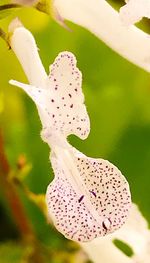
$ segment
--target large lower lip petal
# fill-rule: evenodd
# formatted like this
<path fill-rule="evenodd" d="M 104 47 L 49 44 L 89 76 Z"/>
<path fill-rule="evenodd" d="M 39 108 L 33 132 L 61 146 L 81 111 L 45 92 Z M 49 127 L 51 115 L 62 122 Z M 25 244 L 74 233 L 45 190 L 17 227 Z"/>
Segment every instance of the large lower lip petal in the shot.
<path fill-rule="evenodd" d="M 80 154 L 80 157 L 75 156 L 75 163 L 80 179 L 75 188 L 73 178 L 71 184 L 71 174 L 68 179 L 68 175 L 57 158 L 53 155 L 51 158 L 52 163 L 55 174 L 55 179 L 48 187 L 46 196 L 48 209 L 49 213 L 52 217 L 56 228 L 68 238 L 76 241 L 87 242 L 97 237 L 107 235 L 105 234 L 111 233 L 118 229 L 125 223 L 131 204 L 130 190 L 127 182 L 119 170 L 113 165 L 106 160 L 89 158 Z"/>

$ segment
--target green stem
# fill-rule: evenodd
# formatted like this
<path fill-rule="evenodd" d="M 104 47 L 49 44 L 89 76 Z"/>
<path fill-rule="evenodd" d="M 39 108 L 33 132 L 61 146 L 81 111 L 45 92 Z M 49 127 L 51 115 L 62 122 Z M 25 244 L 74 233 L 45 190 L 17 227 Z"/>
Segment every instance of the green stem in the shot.
<path fill-rule="evenodd" d="M 13 4 L 7 4 L 0 6 L 0 11 L 3 11 L 7 9 L 17 8 L 21 7 L 21 5 L 15 4 L 11 3 Z"/>

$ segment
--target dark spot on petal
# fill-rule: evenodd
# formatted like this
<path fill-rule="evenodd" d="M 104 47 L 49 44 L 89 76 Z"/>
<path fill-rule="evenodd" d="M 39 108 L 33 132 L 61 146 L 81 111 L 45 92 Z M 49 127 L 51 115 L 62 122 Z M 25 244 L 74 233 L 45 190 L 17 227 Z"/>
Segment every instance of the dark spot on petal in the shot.
<path fill-rule="evenodd" d="M 83 194 L 79 199 L 78 201 L 79 203 L 83 200 L 84 196 Z"/>

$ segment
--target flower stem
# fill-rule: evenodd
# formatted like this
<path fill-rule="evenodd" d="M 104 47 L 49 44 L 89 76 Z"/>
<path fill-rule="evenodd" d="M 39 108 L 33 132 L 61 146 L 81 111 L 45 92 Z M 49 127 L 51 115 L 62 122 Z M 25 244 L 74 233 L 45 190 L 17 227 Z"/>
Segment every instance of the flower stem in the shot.
<path fill-rule="evenodd" d="M 16 187 L 8 180 L 8 175 L 10 171 L 10 167 L 4 150 L 2 134 L 0 130 L 0 180 L 3 191 L 8 203 L 15 222 L 22 237 L 25 238 L 30 237 L 31 239 L 34 235 L 34 232 L 32 226 L 29 221 L 24 210 L 22 203 L 18 194 L 17 191 Z"/>

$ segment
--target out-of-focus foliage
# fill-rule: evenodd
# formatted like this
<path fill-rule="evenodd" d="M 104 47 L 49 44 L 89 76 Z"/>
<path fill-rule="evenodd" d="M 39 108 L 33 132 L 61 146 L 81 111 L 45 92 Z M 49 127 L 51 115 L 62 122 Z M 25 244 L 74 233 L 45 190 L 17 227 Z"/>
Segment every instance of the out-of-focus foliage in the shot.
<path fill-rule="evenodd" d="M 78 62 L 78 66 L 83 74 L 83 88 L 85 95 L 86 103 L 91 121 L 91 132 L 89 137 L 86 141 L 82 141 L 72 135 L 69 139 L 72 144 L 89 156 L 106 158 L 118 166 L 130 183 L 133 201 L 136 202 L 147 219 L 150 223 L 150 200 L 149 196 L 150 186 L 150 81 L 150 75 L 142 70 L 131 64 L 112 51 L 107 46 L 86 30 L 70 23 L 67 23 L 72 30 L 72 33 L 61 27 L 44 14 L 32 9 L 24 8 L 11 12 L 10 16 L 0 21 L 0 27 L 6 30 L 11 19 L 18 16 L 26 27 L 31 30 L 35 37 L 40 51 L 40 55 L 47 71 L 50 63 L 52 63 L 56 55 L 63 50 L 67 50 L 72 52 L 76 55 Z M 4 136 L 4 143 L 7 156 L 11 167 L 16 170 L 18 157 L 22 154 L 26 155 L 27 162 L 33 166 L 26 177 L 24 177 L 24 184 L 32 191 L 36 194 L 44 194 L 49 183 L 53 178 L 53 173 L 50 166 L 49 159 L 49 148 L 40 140 L 40 131 L 41 127 L 36 108 L 31 100 L 20 90 L 8 84 L 9 79 L 13 78 L 26 83 L 26 78 L 16 57 L 8 48 L 4 42 L 0 38 L 0 127 Z M 82 254 L 78 254 L 78 259 L 75 261 L 76 252 L 78 252 L 78 246 L 67 240 L 52 227 L 52 225 L 48 225 L 46 220 L 42 212 L 20 187 L 19 192 L 27 215 L 32 223 L 37 237 L 43 246 L 45 246 L 49 254 L 48 258 L 50 263 L 77 262 L 81 263 L 86 261 Z M 21 245 L 16 245 L 19 238 L 17 231 L 5 199 L 0 190 L 0 200 L 1 204 L 0 219 L 0 263 L 18 262 L 25 263 L 19 259 L 21 253 Z M 139 24 L 147 31 L 150 31 L 147 22 Z M 112 1 L 116 6 L 123 1 Z M 45 258 L 42 262 L 47 262 Z"/>
<path fill-rule="evenodd" d="M 12 11 L 15 7 L 16 9 L 18 5 L 10 2 L 12 1 L 10 0 L 1 0 L 0 3 L 0 19 L 2 19 L 6 17 L 11 14 Z"/>
<path fill-rule="evenodd" d="M 0 245 L 0 262 L 6 263 L 10 263 L 21 262 L 21 260 L 23 253 L 23 247 L 22 247 L 16 243 L 12 244 L 14 243 L 5 243 Z"/>

